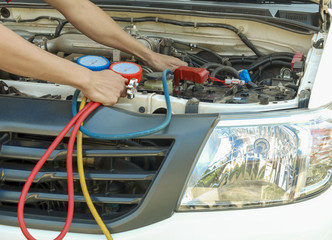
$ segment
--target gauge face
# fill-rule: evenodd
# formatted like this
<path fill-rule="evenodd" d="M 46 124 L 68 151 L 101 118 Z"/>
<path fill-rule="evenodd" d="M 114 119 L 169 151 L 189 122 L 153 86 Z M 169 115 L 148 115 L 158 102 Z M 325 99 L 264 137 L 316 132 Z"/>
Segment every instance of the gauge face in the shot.
<path fill-rule="evenodd" d="M 117 63 L 119 64 L 115 64 L 112 66 L 112 70 L 118 73 L 123 74 L 134 74 L 140 72 L 140 68 L 135 64 L 131 63 Z"/>
<path fill-rule="evenodd" d="M 114 72 L 119 74 L 123 77 L 127 79 L 127 84 L 133 79 L 137 79 L 139 84 L 142 76 L 142 68 L 138 64 L 130 62 L 116 62 L 118 63 L 114 63 L 110 66 L 110 70 L 114 71 Z"/>
<path fill-rule="evenodd" d="M 82 66 L 86 67 L 92 70 L 101 70 L 108 69 L 110 62 L 105 58 L 100 56 L 96 56 L 88 55 L 86 56 L 80 57 L 77 61 L 78 64 Z"/>

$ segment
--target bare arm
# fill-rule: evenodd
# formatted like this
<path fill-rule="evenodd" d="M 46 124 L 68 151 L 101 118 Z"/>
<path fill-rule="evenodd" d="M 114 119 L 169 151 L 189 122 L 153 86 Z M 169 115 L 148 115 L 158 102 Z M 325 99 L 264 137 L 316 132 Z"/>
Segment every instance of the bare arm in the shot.
<path fill-rule="evenodd" d="M 67 60 L 58 57 L 40 49 L 32 44 L 26 41 L 10 30 L 0 24 L 0 56 L 5 56 L 0 59 L 0 69 L 16 74 L 53 82 L 57 83 L 70 85 L 81 90 L 90 99 L 108 106 L 116 104 L 120 96 L 125 96 L 125 79 L 119 75 L 109 70 L 98 72 L 93 72 Z M 77 28 L 91 38 L 101 43 L 135 55 L 156 70 L 163 70 L 167 68 L 174 70 L 178 67 L 186 64 L 178 59 L 156 53 L 148 49 L 126 33 L 104 12 L 99 8 L 87 0 L 45 0 L 50 4 L 62 12 L 69 21 Z"/>
<path fill-rule="evenodd" d="M 24 76 L 31 77 L 56 83 L 70 85 L 83 91 L 84 94 L 92 100 L 100 102 L 106 105 L 112 105 L 116 103 L 121 95 L 123 95 L 125 88 L 125 79 L 109 70 L 100 72 L 93 72 L 67 60 L 58 57 L 43 50 L 28 42 L 4 26 L 0 25 L 0 57 L 0 69 L 16 74 Z"/>
<path fill-rule="evenodd" d="M 176 58 L 155 53 L 144 46 L 124 31 L 123 31 L 121 27 L 101 9 L 88 0 L 44 0 L 47 2 L 58 10 L 80 31 L 92 39 L 107 46 L 113 47 L 125 52 L 133 54 L 142 60 L 156 70 L 160 70 L 161 71 L 167 68 L 174 70 L 180 66 L 186 65 L 186 63 Z"/>

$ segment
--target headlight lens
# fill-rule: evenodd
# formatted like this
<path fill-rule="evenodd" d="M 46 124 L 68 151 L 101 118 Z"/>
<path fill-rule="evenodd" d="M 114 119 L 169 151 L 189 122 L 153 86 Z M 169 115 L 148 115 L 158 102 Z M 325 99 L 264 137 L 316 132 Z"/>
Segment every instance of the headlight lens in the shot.
<path fill-rule="evenodd" d="M 287 117 L 271 117 L 267 118 L 221 121 L 213 131 L 205 146 L 191 175 L 180 206 L 180 210 L 186 210 L 214 208 L 218 209 L 231 208 L 254 207 L 290 203 L 319 193 L 330 186 L 332 167 L 332 112 L 329 108 L 320 110 L 303 112 Z"/>

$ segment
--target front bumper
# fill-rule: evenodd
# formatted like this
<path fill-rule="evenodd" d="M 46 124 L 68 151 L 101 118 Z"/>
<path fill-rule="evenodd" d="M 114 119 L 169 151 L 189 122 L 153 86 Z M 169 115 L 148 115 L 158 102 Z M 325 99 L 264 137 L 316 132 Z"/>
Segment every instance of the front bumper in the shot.
<path fill-rule="evenodd" d="M 282 206 L 256 209 L 204 212 L 198 212 L 176 213 L 171 217 L 165 220 L 145 227 L 130 231 L 119 233 L 113 235 L 114 240 L 147 240 L 151 239 L 166 240 L 178 240 L 183 239 L 200 240 L 202 239 L 245 240 L 294 240 L 332 240 L 332 188 L 331 188 L 316 198 L 294 204 Z M 19 228 L 0 225 L 1 240 L 18 240 L 25 239 Z M 68 233 L 65 239 L 76 240 L 96 240 L 107 239 L 102 235 L 94 235 L 86 234 Z M 57 232 L 29 229 L 32 234 L 40 240 L 53 239 L 59 234 Z"/>

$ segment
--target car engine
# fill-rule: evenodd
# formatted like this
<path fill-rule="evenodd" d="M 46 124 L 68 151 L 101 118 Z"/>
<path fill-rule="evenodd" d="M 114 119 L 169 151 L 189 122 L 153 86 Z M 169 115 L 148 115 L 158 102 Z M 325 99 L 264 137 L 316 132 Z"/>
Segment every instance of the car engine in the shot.
<path fill-rule="evenodd" d="M 282 29 L 265 24 L 246 21 L 212 19 L 206 20 L 196 17 L 188 17 L 186 21 L 179 17 L 172 19 L 166 16 L 146 16 L 142 13 L 138 16 L 124 17 L 117 13 L 110 13 L 126 32 L 135 38 L 142 44 L 156 52 L 176 57 L 188 63 L 188 67 L 178 69 L 173 76 L 169 76 L 168 87 L 172 97 L 172 102 L 176 113 L 192 113 L 230 111 L 243 111 L 245 105 L 254 104 L 250 111 L 273 105 L 278 108 L 292 108 L 296 106 L 307 106 L 310 85 L 313 80 L 306 80 L 305 73 L 314 52 L 319 50 L 324 41 L 322 34 L 296 29 Z M 0 19 L 4 24 L 31 43 L 60 57 L 73 61 L 84 55 L 93 55 L 104 56 L 112 62 L 126 61 L 135 62 L 141 65 L 143 69 L 143 77 L 138 87 L 138 96 L 131 102 L 123 98 L 117 105 L 118 107 L 141 113 L 161 113 L 165 111 L 165 107 L 161 97 L 163 93 L 162 82 L 162 73 L 154 71 L 133 56 L 115 49 L 109 48 L 94 41 L 82 34 L 66 21 L 54 12 L 49 16 L 20 12 L 16 9 L 8 9 L 11 15 Z M 68 100 L 72 98 L 72 88 L 16 75 L 0 71 L 0 94 Z M 264 33 L 254 29 L 258 26 L 264 29 Z M 275 36 L 281 36 L 278 40 Z"/>

